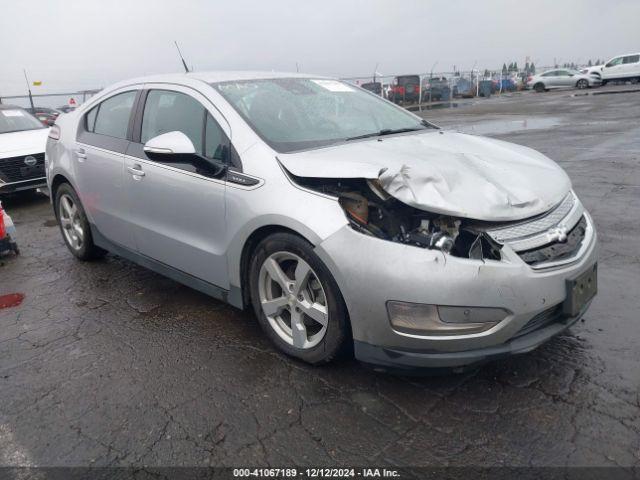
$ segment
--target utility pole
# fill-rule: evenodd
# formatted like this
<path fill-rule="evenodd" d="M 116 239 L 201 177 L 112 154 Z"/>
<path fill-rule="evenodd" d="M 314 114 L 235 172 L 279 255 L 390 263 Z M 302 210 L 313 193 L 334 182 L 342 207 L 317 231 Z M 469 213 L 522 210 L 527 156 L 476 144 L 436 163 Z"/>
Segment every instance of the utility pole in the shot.
<path fill-rule="evenodd" d="M 174 41 L 176 47 L 183 65 L 184 69 L 185 69 L 185 73 L 189 73 L 189 70 L 185 61 L 182 55 L 179 47 L 177 43 L 177 41 Z"/>
<path fill-rule="evenodd" d="M 433 72 L 438 63 L 436 60 L 432 66 L 430 73 L 430 79 L 433 78 Z M 429 92 L 429 103 L 433 102 L 432 101 L 432 88 L 430 85 Z"/>
<path fill-rule="evenodd" d="M 295 62 L 296 64 L 296 72 L 299 73 L 299 65 L 297 61 Z"/>
<path fill-rule="evenodd" d="M 24 77 L 25 75 L 25 80 L 27 85 L 30 103 L 32 109 L 35 109 L 34 104 L 30 87 L 29 81 L 27 77 L 26 71 L 27 70 L 23 69 Z"/>

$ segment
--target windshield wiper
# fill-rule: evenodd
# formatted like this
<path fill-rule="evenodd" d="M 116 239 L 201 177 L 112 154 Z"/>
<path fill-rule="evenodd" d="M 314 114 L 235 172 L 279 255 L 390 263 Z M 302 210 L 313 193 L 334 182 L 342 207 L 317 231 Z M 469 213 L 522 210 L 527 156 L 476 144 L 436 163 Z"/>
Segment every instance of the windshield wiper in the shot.
<path fill-rule="evenodd" d="M 410 132 L 415 131 L 423 130 L 425 129 L 416 127 L 414 128 L 410 128 L 388 129 L 383 129 L 378 131 L 356 136 L 346 138 L 345 140 L 348 141 L 361 139 L 389 135 L 393 134 Z"/>

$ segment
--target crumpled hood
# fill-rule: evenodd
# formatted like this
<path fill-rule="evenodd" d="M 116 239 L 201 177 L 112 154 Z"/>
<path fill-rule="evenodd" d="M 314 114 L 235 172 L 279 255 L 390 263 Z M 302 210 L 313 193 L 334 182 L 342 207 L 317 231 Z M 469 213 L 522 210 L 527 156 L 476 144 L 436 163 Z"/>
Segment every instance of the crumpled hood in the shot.
<path fill-rule="evenodd" d="M 431 212 L 486 221 L 506 221 L 524 219 L 547 211 L 561 201 L 570 190 L 571 184 L 567 175 L 557 164 L 537 151 L 518 145 L 484 137 L 441 131 L 433 131 L 424 133 L 382 137 L 303 152 L 277 155 L 279 160 L 287 170 L 295 176 L 325 178 L 357 178 L 378 179 L 385 191 L 404 203 Z"/>
<path fill-rule="evenodd" d="M 14 132 L 6 133 L 0 133 L 0 158 L 6 158 L 10 157 L 44 152 L 45 150 L 49 128 L 38 129 Z"/>

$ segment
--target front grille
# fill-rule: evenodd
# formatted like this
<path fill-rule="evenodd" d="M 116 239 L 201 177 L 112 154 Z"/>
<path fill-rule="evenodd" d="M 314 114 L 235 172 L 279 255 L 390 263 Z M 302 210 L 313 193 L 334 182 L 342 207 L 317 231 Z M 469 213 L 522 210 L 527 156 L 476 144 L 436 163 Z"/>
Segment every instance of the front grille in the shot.
<path fill-rule="evenodd" d="M 586 219 L 583 215 L 578 222 L 567 234 L 566 240 L 562 242 L 558 241 L 528 250 L 517 252 L 520 257 L 529 265 L 534 266 L 548 262 L 564 260 L 573 256 L 580 248 L 585 238 L 587 223 Z"/>
<path fill-rule="evenodd" d="M 507 243 L 513 240 L 530 236 L 545 231 L 561 222 L 569 213 L 573 209 L 576 199 L 572 193 L 569 193 L 562 202 L 550 211 L 536 218 L 512 225 L 506 227 L 490 229 L 488 232 L 493 239 L 500 243 Z"/>
<path fill-rule="evenodd" d="M 37 153 L 39 154 L 24 155 L 22 156 L 0 159 L 0 179 L 6 182 L 16 182 L 38 178 L 45 176 L 44 159 L 44 153 Z M 25 158 L 32 157 L 37 161 L 33 166 L 25 164 Z"/>
<path fill-rule="evenodd" d="M 516 338 L 527 334 L 563 319 L 562 303 L 543 311 L 536 315 L 519 330 L 513 338 Z"/>

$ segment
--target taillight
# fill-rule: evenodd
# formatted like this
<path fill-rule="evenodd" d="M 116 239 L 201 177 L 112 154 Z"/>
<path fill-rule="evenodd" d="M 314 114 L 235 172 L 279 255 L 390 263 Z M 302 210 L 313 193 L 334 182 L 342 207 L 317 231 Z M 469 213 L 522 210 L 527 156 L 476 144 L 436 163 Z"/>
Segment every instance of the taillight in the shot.
<path fill-rule="evenodd" d="M 57 125 L 52 125 L 50 129 L 48 134 L 48 138 L 50 138 L 54 140 L 59 140 L 60 138 L 60 132 L 61 134 L 60 127 Z"/>

